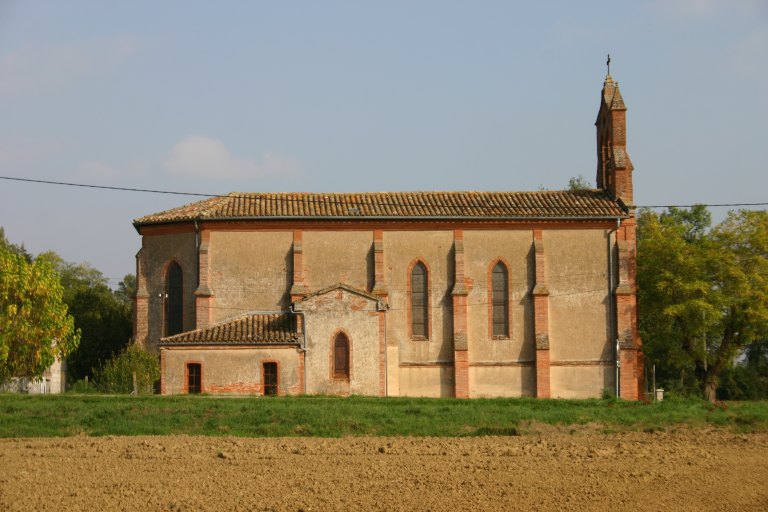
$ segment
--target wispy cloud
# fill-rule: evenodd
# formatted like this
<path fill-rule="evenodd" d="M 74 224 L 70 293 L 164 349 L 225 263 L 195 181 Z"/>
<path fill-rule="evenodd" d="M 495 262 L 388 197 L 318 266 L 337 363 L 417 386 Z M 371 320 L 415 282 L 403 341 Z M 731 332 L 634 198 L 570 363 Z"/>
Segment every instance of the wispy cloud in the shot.
<path fill-rule="evenodd" d="M 193 135 L 185 138 L 174 146 L 166 163 L 166 168 L 169 173 L 178 176 L 207 179 L 213 178 L 220 179 L 231 179 L 254 178 L 274 176 L 292 176 L 298 172 L 298 161 L 271 151 L 265 152 L 260 159 L 235 157 L 220 140 L 200 135 Z"/>
<path fill-rule="evenodd" d="M 0 82 L 0 97 L 8 97 L 60 88 L 83 80 L 102 70 L 111 68 L 137 52 L 140 46 L 135 38 L 120 37 L 104 40 L 73 44 L 65 44 L 25 48 L 0 55 L 0 74 L 3 78 Z"/>

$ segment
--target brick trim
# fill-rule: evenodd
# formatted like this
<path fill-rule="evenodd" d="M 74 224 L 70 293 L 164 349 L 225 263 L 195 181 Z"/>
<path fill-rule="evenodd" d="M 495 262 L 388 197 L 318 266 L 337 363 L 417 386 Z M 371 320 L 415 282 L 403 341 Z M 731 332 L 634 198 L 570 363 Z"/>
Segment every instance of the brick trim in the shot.
<path fill-rule="evenodd" d="M 388 393 L 387 386 L 386 349 L 386 311 L 378 311 L 379 353 L 379 396 L 387 396 Z"/>
<path fill-rule="evenodd" d="M 204 364 L 202 360 L 184 360 L 184 381 L 182 389 L 185 394 L 189 394 L 189 364 L 200 364 L 200 394 L 205 393 Z"/>
<path fill-rule="evenodd" d="M 291 302 L 298 301 L 307 295 L 307 287 L 305 281 L 305 273 L 303 253 L 303 231 L 299 229 L 294 229 L 293 232 L 292 255 L 293 259 L 292 285 L 290 291 L 290 298 Z"/>
<path fill-rule="evenodd" d="M 388 294 L 388 290 L 386 280 L 386 275 L 384 257 L 384 241 L 383 232 L 380 228 L 373 231 L 374 270 L 374 285 L 372 290 L 369 290 L 372 294 L 386 298 Z"/>
<path fill-rule="evenodd" d="M 488 338 L 496 340 L 507 340 L 511 338 L 512 330 L 512 316 L 513 310 L 512 305 L 512 282 L 511 267 L 508 261 L 504 258 L 500 256 L 492 260 L 486 271 L 487 294 L 488 310 L 487 309 L 488 317 L 487 325 L 488 329 Z M 507 332 L 501 336 L 493 334 L 493 270 L 499 262 L 505 267 L 507 276 Z"/>
<path fill-rule="evenodd" d="M 339 327 L 330 337 L 329 350 L 329 380 L 332 382 L 351 382 L 353 375 L 353 342 L 348 330 Z M 349 374 L 345 377 L 340 377 L 335 374 L 335 341 L 340 334 L 342 334 L 346 337 L 348 345 L 348 366 Z"/>
<path fill-rule="evenodd" d="M 280 383 L 280 379 L 282 374 L 281 363 L 278 359 L 264 359 L 259 361 L 261 382 L 259 383 L 258 390 L 262 396 L 266 396 L 265 393 L 265 370 L 264 365 L 268 363 L 272 363 L 276 364 L 276 369 L 277 373 L 276 378 L 277 391 L 276 396 L 285 396 L 285 391 Z"/>
<path fill-rule="evenodd" d="M 455 374 L 455 398 L 468 398 L 470 397 L 468 377 L 469 371 L 468 350 L 456 351 L 454 353 L 455 360 L 454 364 Z"/>
<path fill-rule="evenodd" d="M 408 265 L 406 278 L 407 286 L 407 314 L 408 334 L 409 340 L 426 341 L 430 339 L 432 323 L 431 301 L 431 286 L 432 282 L 431 275 L 432 271 L 425 259 L 418 257 L 412 260 Z M 420 263 L 423 264 L 426 270 L 426 312 L 427 316 L 426 321 L 426 336 L 414 336 L 413 332 L 412 309 L 412 273 L 415 266 Z"/>
<path fill-rule="evenodd" d="M 296 388 L 299 394 L 306 394 L 306 351 L 302 349 L 297 350 L 297 355 L 298 359 L 297 366 L 297 372 L 298 382 Z"/>
<path fill-rule="evenodd" d="M 168 336 L 168 329 L 166 313 L 169 287 L 168 270 L 174 262 L 178 265 L 181 272 L 181 283 L 182 287 L 181 294 L 181 317 L 182 333 L 185 329 L 185 316 L 184 311 L 185 297 L 185 285 L 184 287 L 185 272 L 184 268 L 180 261 L 174 257 L 172 257 L 163 265 L 162 276 L 163 281 L 161 307 L 162 310 L 161 315 L 162 321 L 161 326 L 162 334 L 161 338 Z"/>
<path fill-rule="evenodd" d="M 161 370 L 160 385 L 160 392 L 161 396 L 166 394 L 166 382 L 167 378 L 166 361 L 166 348 L 160 348 L 160 366 Z"/>
<path fill-rule="evenodd" d="M 467 219 L 423 220 L 395 220 L 379 219 L 359 220 L 341 219 L 333 221 L 328 220 L 294 219 L 234 220 L 210 220 L 198 221 L 200 228 L 213 231 L 288 231 L 296 229 L 305 231 L 316 230 L 323 231 L 328 229 L 358 231 L 384 230 L 399 231 L 447 230 L 461 229 L 468 230 L 494 230 L 511 228 L 524 229 L 614 229 L 617 216 L 607 216 L 603 218 L 545 219 L 507 219 L 471 220 Z M 138 227 L 140 235 L 154 235 L 188 233 L 194 232 L 194 220 L 162 224 L 144 225 Z"/>
<path fill-rule="evenodd" d="M 549 306 L 549 295 L 546 278 L 546 262 L 544 250 L 543 232 L 539 230 L 533 230 L 533 246 L 535 254 L 534 262 L 535 266 L 535 286 L 533 291 L 534 319 L 534 341 L 536 349 L 536 397 L 548 399 L 551 395 L 550 381 L 549 322 L 548 310 Z"/>

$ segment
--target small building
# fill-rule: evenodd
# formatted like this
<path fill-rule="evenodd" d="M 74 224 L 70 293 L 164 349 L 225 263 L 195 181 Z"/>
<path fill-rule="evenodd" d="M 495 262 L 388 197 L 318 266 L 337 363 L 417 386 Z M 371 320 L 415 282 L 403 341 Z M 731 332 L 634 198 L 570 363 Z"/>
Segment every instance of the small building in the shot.
<path fill-rule="evenodd" d="M 137 259 L 135 341 L 160 354 L 162 394 L 205 393 L 272 395 L 312 393 L 394 396 L 496 397 L 501 396 L 598 397 L 607 389 L 629 400 L 640 397 L 642 367 L 635 298 L 635 222 L 631 162 L 626 152 L 625 105 L 616 82 L 606 76 L 597 119 L 597 188 L 585 190 L 514 192 L 274 193 L 231 193 L 139 218 L 133 223 L 143 240 Z"/>
<path fill-rule="evenodd" d="M 14 393 L 43 394 L 59 394 L 64 392 L 66 379 L 66 361 L 61 359 L 56 359 L 52 365 L 46 369 L 44 373 L 40 378 L 20 377 L 14 377 L 5 382 L 0 385 L 0 391 Z"/>

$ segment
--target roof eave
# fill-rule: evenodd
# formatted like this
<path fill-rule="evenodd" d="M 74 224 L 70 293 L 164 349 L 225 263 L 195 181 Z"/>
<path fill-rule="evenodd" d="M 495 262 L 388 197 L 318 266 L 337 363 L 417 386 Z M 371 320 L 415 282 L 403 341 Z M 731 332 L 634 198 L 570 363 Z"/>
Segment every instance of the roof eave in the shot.
<path fill-rule="evenodd" d="M 269 342 L 259 342 L 247 341 L 239 342 L 235 341 L 205 342 L 165 342 L 161 341 L 157 343 L 158 347 L 187 347 L 191 348 L 201 346 L 244 346 L 263 347 L 267 346 L 271 347 L 280 346 L 300 346 L 300 340 L 295 340 L 293 341 Z"/>
<path fill-rule="evenodd" d="M 561 221 L 588 220 L 614 220 L 618 218 L 628 218 L 629 214 L 626 210 L 626 206 L 622 204 L 622 210 L 626 211 L 621 215 L 608 215 L 558 216 L 497 216 L 491 217 L 469 216 L 250 216 L 203 218 L 199 217 L 182 219 L 175 219 L 141 222 L 133 222 L 134 227 L 137 231 L 143 226 L 210 221 L 214 222 L 227 221 L 316 221 L 320 220 L 329 221 L 349 221 L 353 220 L 370 221 L 450 221 L 460 220 L 465 221 Z"/>

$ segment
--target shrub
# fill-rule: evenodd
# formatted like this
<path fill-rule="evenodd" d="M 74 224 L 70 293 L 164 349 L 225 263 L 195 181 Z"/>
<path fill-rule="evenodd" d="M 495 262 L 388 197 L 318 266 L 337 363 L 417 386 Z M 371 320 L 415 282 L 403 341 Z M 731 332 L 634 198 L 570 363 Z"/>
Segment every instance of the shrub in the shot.
<path fill-rule="evenodd" d="M 100 390 L 107 393 L 128 394 L 133 392 L 133 375 L 136 375 L 137 390 L 138 394 L 152 394 L 154 390 L 154 384 L 160 379 L 160 366 L 156 356 L 135 345 L 131 345 L 108 361 L 99 369 L 94 372 L 97 385 Z"/>

